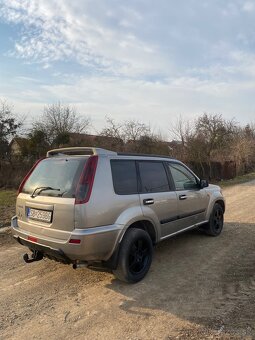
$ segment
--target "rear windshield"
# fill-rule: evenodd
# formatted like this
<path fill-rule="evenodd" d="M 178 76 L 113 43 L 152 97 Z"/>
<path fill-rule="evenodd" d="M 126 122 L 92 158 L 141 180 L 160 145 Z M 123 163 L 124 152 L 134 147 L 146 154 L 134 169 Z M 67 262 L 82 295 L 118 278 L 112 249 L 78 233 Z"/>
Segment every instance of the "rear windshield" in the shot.
<path fill-rule="evenodd" d="M 67 157 L 69 158 L 48 158 L 40 162 L 36 167 L 26 182 L 23 188 L 22 192 L 30 194 L 35 193 L 35 195 L 39 194 L 41 196 L 51 196 L 58 197 L 75 198 L 75 193 L 78 182 L 82 171 L 85 165 L 87 158 Z M 58 190 L 40 190 L 44 187 L 50 187 Z M 38 189 L 35 191 L 36 187 Z"/>

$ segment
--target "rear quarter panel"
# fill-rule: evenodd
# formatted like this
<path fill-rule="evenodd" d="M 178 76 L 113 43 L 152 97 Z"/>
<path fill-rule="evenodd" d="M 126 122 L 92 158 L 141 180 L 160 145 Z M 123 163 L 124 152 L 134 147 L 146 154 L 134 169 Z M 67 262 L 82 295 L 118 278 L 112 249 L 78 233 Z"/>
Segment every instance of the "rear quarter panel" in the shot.
<path fill-rule="evenodd" d="M 132 215 L 142 216 L 142 211 L 140 205 L 139 194 L 125 195 L 118 195 L 114 192 L 111 169 L 110 162 L 110 157 L 104 156 L 100 156 L 99 158 L 92 191 L 89 202 L 82 204 L 75 204 L 75 228 L 86 228 L 116 224 L 126 225 L 128 219 L 132 219 Z"/>

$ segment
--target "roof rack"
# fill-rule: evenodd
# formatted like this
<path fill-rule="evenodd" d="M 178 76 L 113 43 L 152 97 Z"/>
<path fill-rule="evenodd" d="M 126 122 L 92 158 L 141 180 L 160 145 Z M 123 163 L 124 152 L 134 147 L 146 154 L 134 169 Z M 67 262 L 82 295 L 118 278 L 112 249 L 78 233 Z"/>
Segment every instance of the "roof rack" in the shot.
<path fill-rule="evenodd" d="M 72 156 L 81 155 L 117 155 L 117 153 L 115 152 L 100 148 L 92 147 L 69 147 L 67 148 L 63 148 L 53 149 L 47 152 L 46 157 L 58 156 L 65 155 L 74 155 Z"/>
<path fill-rule="evenodd" d="M 147 157 L 166 158 L 170 159 L 175 160 L 175 159 L 169 156 L 156 154 L 148 154 L 136 153 L 132 153 L 118 152 L 117 155 L 122 156 L 130 156 Z"/>

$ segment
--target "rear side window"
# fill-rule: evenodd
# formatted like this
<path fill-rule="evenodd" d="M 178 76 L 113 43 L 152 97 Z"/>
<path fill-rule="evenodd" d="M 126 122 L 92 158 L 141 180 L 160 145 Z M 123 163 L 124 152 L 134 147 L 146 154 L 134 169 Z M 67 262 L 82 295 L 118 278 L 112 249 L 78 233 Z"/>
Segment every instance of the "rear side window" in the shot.
<path fill-rule="evenodd" d="M 137 184 L 137 179 L 136 166 L 135 161 L 127 160 L 113 160 L 112 159 L 111 164 L 113 183 L 114 189 L 116 194 L 123 195 L 136 194 L 138 193 Z"/>
<path fill-rule="evenodd" d="M 137 163 L 139 164 L 139 168 L 141 180 L 141 193 L 162 192 L 168 191 L 170 190 L 166 172 L 164 166 L 162 162 L 156 162 L 145 161 Z"/>
<path fill-rule="evenodd" d="M 87 159 L 85 158 L 70 158 L 48 158 L 40 162 L 36 167 L 26 182 L 21 192 L 32 194 L 37 187 L 38 189 L 35 193 L 39 192 L 40 196 L 48 196 L 73 198 L 75 198 L 76 187 Z M 43 187 L 51 187 L 60 190 L 44 190 L 40 192 L 39 188 Z"/>

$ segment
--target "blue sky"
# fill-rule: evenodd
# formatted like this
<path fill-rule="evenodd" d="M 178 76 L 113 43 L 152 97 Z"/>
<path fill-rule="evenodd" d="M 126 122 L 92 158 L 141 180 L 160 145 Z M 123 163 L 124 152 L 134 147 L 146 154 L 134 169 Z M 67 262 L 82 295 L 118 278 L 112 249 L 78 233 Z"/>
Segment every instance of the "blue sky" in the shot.
<path fill-rule="evenodd" d="M 235 118 L 242 124 L 255 120 L 255 1 L 235 0 L 160 0 L 156 1 L 146 0 L 71 1 L 67 0 L 0 0 L 0 99 L 6 99 L 14 105 L 15 111 L 29 116 L 27 123 L 42 113 L 44 105 L 58 101 L 73 104 L 81 114 L 90 115 L 96 131 L 102 128 L 106 114 L 118 120 L 134 118 L 146 123 L 166 134 L 171 125 L 180 114 L 185 118 L 193 119 L 204 112 L 221 113 L 227 119 Z"/>

